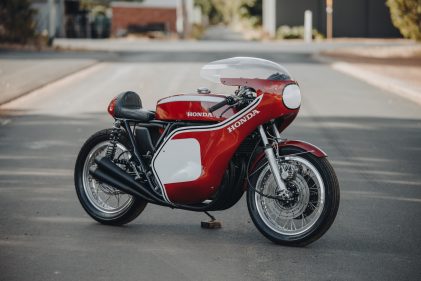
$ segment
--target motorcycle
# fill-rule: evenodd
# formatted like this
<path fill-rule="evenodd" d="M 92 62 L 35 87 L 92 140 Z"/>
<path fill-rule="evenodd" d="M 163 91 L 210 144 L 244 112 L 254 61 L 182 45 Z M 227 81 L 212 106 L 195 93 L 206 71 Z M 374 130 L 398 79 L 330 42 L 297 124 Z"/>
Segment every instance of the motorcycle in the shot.
<path fill-rule="evenodd" d="M 132 221 L 142 213 L 148 203 L 166 207 L 206 213 L 212 218 L 208 226 L 219 226 L 214 217 L 207 212 L 224 210 L 236 205 L 245 191 L 249 214 L 256 227 L 264 236 L 278 244 L 293 246 L 304 246 L 320 238 L 331 226 L 337 214 L 340 193 L 337 177 L 324 152 L 319 148 L 307 142 L 285 139 L 280 135 L 292 122 L 298 114 L 301 104 L 300 87 L 284 67 L 274 62 L 258 58 L 236 57 L 212 62 L 203 66 L 200 73 L 202 77 L 213 82 L 236 87 L 235 94 L 227 96 L 212 93 L 206 88 L 199 88 L 197 93 L 175 95 L 158 100 L 155 111 L 143 110 L 141 99 L 136 93 L 129 91 L 120 94 L 109 103 L 108 112 L 114 119 L 114 127 L 96 133 L 88 139 L 82 147 L 76 161 L 74 178 L 77 195 L 82 206 L 91 217 L 102 224 L 121 225 Z"/>

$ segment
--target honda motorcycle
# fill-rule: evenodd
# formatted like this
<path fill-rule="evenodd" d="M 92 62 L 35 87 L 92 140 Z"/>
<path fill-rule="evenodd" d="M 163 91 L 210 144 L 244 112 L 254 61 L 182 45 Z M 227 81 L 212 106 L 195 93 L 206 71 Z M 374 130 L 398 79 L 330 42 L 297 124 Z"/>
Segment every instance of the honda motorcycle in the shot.
<path fill-rule="evenodd" d="M 337 178 L 323 151 L 310 143 L 282 138 L 281 134 L 297 116 L 301 103 L 301 92 L 298 84 L 281 65 L 267 60 L 245 57 L 237 57 L 210 62 L 201 69 L 201 76 L 207 80 L 229 86 L 236 86 L 235 94 L 228 96 L 211 93 L 207 88 L 199 88 L 197 93 L 171 96 L 158 100 L 155 111 L 144 110 L 139 95 L 130 91 L 120 94 L 109 103 L 108 112 L 115 119 L 113 128 L 103 130 L 96 133 L 85 142 L 77 158 L 74 177 L 76 190 L 81 205 L 92 218 L 103 224 L 120 225 L 130 222 L 142 213 L 148 203 L 173 208 L 206 213 L 213 218 L 208 212 L 225 210 L 235 205 L 246 191 L 248 210 L 254 224 L 261 233 L 275 243 L 292 246 L 304 246 L 320 238 L 329 228 L 335 219 L 339 204 L 339 186 Z"/>

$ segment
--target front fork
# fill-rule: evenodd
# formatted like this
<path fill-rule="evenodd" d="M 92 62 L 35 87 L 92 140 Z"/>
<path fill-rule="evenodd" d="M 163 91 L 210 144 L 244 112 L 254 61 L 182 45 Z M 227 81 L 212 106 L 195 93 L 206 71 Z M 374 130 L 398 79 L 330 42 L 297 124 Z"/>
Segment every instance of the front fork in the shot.
<path fill-rule="evenodd" d="M 288 195 L 289 193 L 283 180 L 282 179 L 278 164 L 277 165 L 277 160 L 275 156 L 274 150 L 272 146 L 269 142 L 265 131 L 262 125 L 261 124 L 258 128 L 263 144 L 266 157 L 268 160 L 269 165 L 274 178 L 277 185 L 277 192 L 275 192 L 279 195 Z M 277 143 L 281 140 L 280 134 L 275 124 L 272 121 L 272 126 L 274 131 Z"/>

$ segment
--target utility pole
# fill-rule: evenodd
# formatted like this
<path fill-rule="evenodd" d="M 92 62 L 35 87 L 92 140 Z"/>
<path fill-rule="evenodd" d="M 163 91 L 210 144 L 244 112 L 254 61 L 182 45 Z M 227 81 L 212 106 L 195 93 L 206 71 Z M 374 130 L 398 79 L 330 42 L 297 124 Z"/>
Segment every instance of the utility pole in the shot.
<path fill-rule="evenodd" d="M 326 31 L 327 39 L 332 39 L 333 35 L 333 0 L 326 0 L 326 8 L 327 18 Z"/>

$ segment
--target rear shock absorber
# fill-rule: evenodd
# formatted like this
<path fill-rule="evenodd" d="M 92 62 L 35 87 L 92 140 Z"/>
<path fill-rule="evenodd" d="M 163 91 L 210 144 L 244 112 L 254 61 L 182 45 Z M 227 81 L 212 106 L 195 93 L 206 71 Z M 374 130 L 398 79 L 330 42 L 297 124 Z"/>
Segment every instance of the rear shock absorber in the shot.
<path fill-rule="evenodd" d="M 121 135 L 121 131 L 120 126 L 121 128 L 121 122 L 118 120 L 114 122 L 114 126 L 113 127 L 110 134 L 110 142 L 108 146 L 107 145 L 106 157 L 112 160 L 114 158 L 117 146 L 117 144 Z"/>

